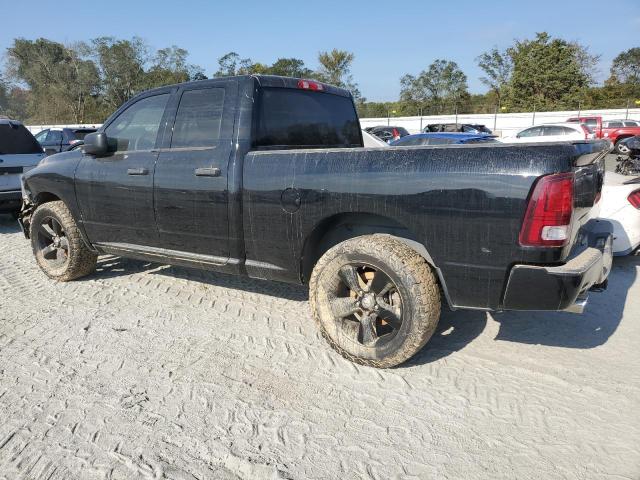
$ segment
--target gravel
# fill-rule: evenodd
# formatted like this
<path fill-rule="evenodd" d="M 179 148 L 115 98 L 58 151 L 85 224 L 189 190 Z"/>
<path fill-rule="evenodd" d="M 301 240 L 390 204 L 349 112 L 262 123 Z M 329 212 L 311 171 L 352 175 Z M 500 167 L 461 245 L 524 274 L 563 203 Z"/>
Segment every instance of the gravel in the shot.
<path fill-rule="evenodd" d="M 102 256 L 97 273 L 85 279 L 65 284 L 49 281 L 37 268 L 28 243 L 8 216 L 0 216 L 0 439 L 0 479 L 177 479 L 424 479 L 428 478 L 599 479 L 640 479 L 640 256 L 615 259 L 608 292 L 592 295 L 586 314 L 445 312 L 432 341 L 406 365 L 389 371 L 358 367 L 333 353 L 316 333 L 303 288 Z"/>

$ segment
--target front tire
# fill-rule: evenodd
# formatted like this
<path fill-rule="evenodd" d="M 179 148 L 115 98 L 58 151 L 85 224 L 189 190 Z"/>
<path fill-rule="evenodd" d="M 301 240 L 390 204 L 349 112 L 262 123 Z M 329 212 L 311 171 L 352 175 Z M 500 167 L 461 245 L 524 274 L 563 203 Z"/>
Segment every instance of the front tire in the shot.
<path fill-rule="evenodd" d="M 66 282 L 88 275 L 96 269 L 97 255 L 88 248 L 82 238 L 76 223 L 66 205 L 60 200 L 39 205 L 31 217 L 30 235 L 33 252 L 37 262 L 42 271 L 49 277 L 56 280 Z"/>
<path fill-rule="evenodd" d="M 358 237 L 343 242 L 330 249 L 316 264 L 310 280 L 310 304 L 317 324 L 323 336 L 331 346 L 344 357 L 358 364 L 381 368 L 389 368 L 403 363 L 419 351 L 433 335 L 439 319 L 441 306 L 439 287 L 435 276 L 425 259 L 405 244 L 388 235 L 377 234 Z"/>
<path fill-rule="evenodd" d="M 630 151 L 630 150 L 626 145 L 623 140 L 626 140 L 624 139 L 623 139 L 616 142 L 614 149 L 615 152 L 622 155 L 628 155 Z"/>

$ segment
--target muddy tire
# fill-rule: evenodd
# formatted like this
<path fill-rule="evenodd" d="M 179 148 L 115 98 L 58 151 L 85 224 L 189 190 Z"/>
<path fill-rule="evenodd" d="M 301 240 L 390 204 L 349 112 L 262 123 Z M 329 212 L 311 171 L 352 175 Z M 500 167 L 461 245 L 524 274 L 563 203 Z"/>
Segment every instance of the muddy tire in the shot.
<path fill-rule="evenodd" d="M 61 200 L 40 205 L 35 211 L 31 219 L 30 235 L 33 252 L 37 262 L 42 271 L 50 278 L 60 281 L 70 281 L 88 275 L 96 269 L 97 255 L 87 247 L 82 238 L 75 221 L 65 204 Z"/>
<path fill-rule="evenodd" d="M 439 286 L 432 270 L 423 257 L 403 243 L 388 235 L 377 234 L 358 237 L 342 242 L 325 253 L 315 266 L 310 281 L 310 303 L 315 320 L 323 336 L 332 347 L 344 357 L 358 364 L 381 368 L 393 367 L 409 359 L 423 347 L 434 333 L 439 319 L 441 306 Z"/>
<path fill-rule="evenodd" d="M 624 155 L 628 155 L 630 153 L 630 149 L 626 145 L 623 140 L 627 140 L 625 139 L 627 138 L 617 141 L 614 147 L 614 152 L 618 154 Z"/>

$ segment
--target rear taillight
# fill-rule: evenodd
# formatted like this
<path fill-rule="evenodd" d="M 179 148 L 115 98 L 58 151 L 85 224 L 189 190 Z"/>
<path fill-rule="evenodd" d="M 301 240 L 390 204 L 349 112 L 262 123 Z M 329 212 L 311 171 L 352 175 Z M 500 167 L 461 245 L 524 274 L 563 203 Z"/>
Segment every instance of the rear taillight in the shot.
<path fill-rule="evenodd" d="M 324 85 L 316 81 L 302 79 L 297 82 L 298 88 L 310 90 L 315 91 L 323 91 L 324 89 Z"/>
<path fill-rule="evenodd" d="M 627 199 L 632 206 L 637 209 L 640 209 L 640 190 L 637 190 L 632 192 L 628 195 Z"/>
<path fill-rule="evenodd" d="M 526 246 L 544 247 L 551 246 L 563 246 L 569 241 L 571 222 L 573 210 L 574 188 L 574 173 L 562 173 L 542 177 L 538 180 L 530 197 L 519 237 L 519 245 Z"/>

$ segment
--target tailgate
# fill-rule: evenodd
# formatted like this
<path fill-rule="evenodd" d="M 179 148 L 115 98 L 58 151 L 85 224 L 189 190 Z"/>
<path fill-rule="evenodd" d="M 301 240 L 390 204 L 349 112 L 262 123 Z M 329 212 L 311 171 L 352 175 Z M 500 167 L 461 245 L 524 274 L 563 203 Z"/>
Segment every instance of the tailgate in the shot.
<path fill-rule="evenodd" d="M 44 154 L 0 154 L 0 191 L 12 191 L 21 189 L 20 177 L 23 173 L 37 165 L 40 160 L 44 158 Z"/>

